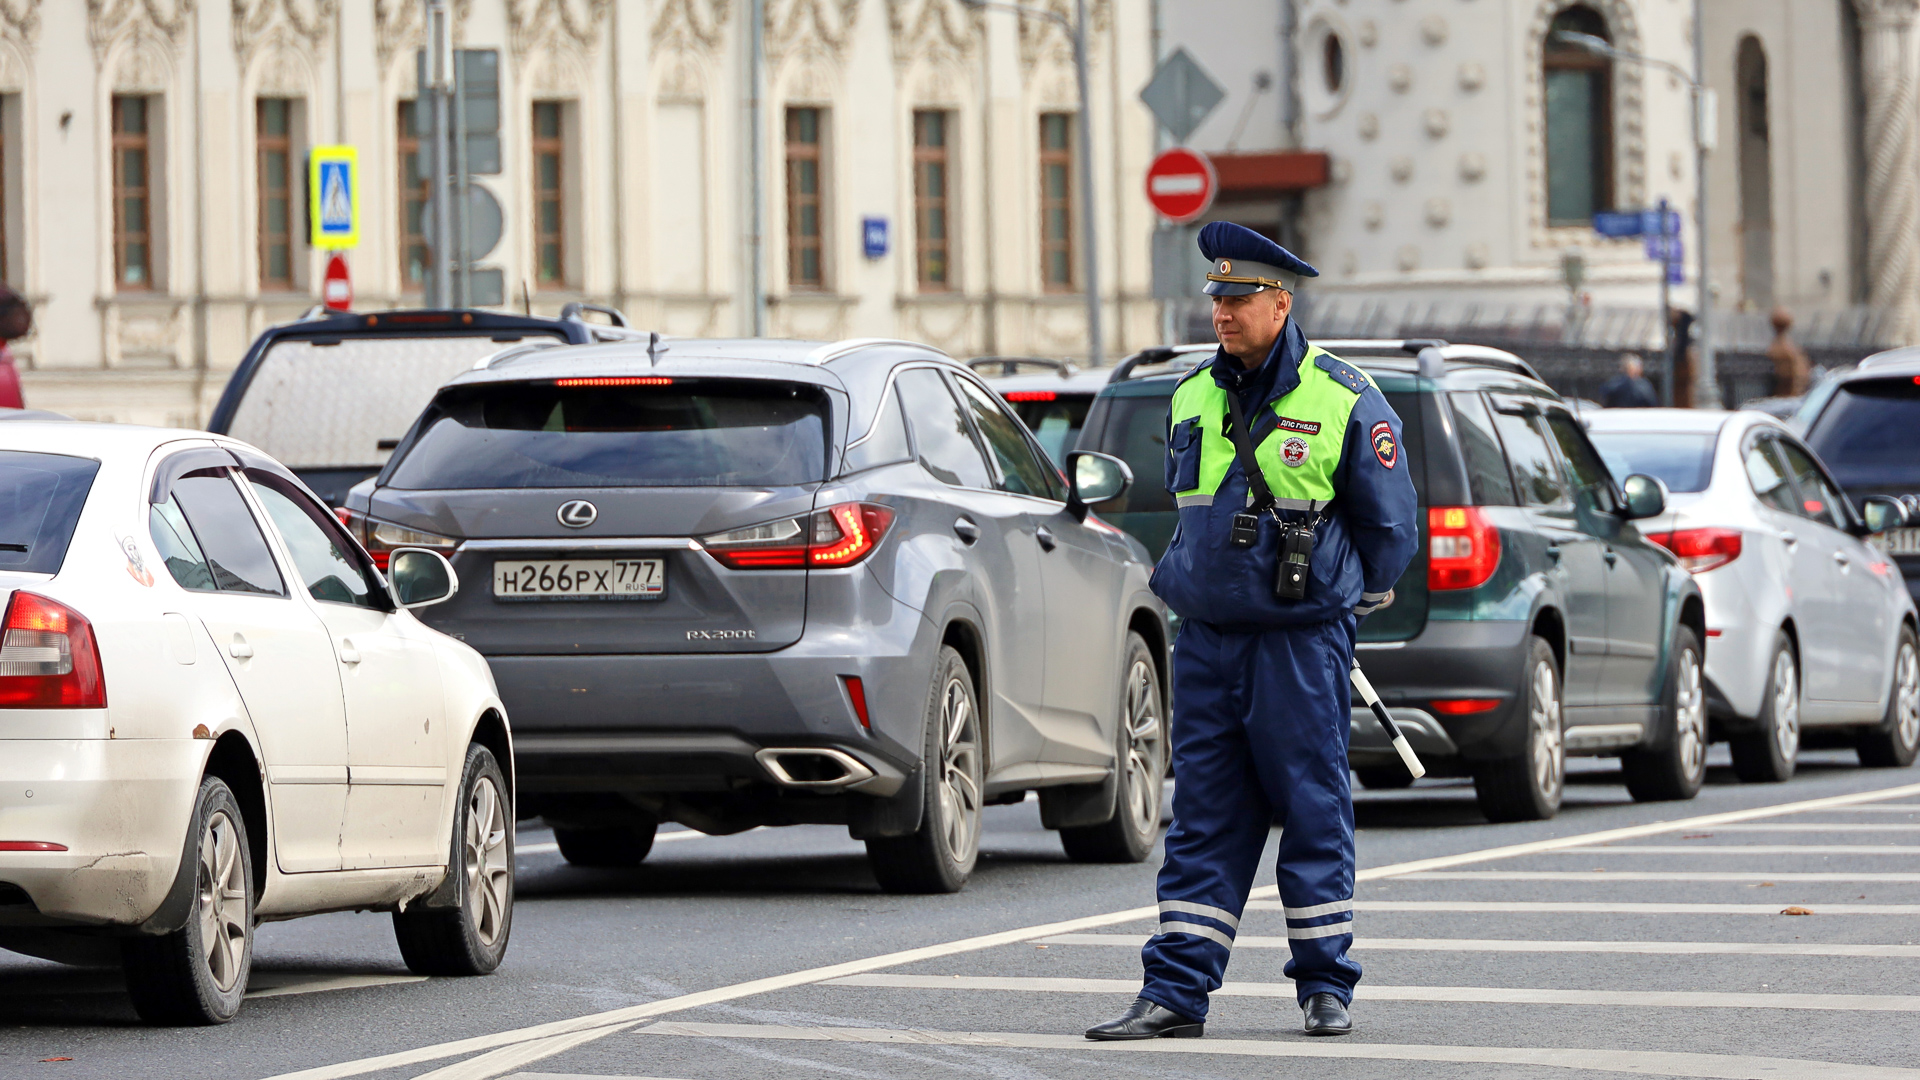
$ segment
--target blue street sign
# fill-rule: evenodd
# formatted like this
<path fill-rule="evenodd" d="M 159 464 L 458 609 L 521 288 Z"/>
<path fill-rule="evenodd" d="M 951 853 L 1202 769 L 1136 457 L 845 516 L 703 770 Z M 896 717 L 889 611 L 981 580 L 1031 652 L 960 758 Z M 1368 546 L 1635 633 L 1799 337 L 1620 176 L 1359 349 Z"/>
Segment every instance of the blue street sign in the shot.
<path fill-rule="evenodd" d="M 864 257 L 871 259 L 883 258 L 888 252 L 888 218 L 868 216 L 862 219 Z"/>
<path fill-rule="evenodd" d="M 1621 238 L 1648 235 L 1658 235 L 1662 232 L 1660 211 L 1656 209 L 1645 210 L 1596 212 L 1593 219 L 1593 229 L 1601 235 L 1613 238 Z M 1667 213 L 1667 233 L 1676 234 L 1681 230 L 1679 213 L 1670 209 Z"/>

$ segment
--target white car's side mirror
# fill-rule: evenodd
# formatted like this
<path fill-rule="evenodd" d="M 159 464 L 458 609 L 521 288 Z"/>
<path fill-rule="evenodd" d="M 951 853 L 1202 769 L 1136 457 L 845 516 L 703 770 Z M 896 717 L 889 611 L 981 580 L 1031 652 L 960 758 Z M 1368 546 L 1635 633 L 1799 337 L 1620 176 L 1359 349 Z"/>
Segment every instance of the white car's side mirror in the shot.
<path fill-rule="evenodd" d="M 403 548 L 392 551 L 389 563 L 389 575 L 395 600 L 402 608 L 413 609 L 433 605 L 449 599 L 457 593 L 459 586 L 457 574 L 447 559 L 438 552 L 417 548 Z"/>

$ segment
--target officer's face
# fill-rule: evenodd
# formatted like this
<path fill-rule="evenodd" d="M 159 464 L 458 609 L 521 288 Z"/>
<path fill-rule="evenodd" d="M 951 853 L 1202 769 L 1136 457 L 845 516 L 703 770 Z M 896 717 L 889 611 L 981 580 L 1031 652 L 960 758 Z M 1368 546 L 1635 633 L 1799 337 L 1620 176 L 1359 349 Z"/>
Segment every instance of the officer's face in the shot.
<path fill-rule="evenodd" d="M 1291 294 L 1279 289 L 1265 288 L 1251 294 L 1213 297 L 1213 324 L 1220 342 L 1227 352 L 1239 359 L 1250 368 L 1258 366 L 1268 356 L 1283 330 L 1291 307 Z"/>

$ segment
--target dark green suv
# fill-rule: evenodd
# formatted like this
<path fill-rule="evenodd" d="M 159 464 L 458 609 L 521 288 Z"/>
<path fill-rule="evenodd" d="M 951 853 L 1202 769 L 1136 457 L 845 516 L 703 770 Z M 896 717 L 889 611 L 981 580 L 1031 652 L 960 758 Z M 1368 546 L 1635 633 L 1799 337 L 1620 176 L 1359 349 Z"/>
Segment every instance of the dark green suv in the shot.
<path fill-rule="evenodd" d="M 1473 777 L 1482 811 L 1493 821 L 1541 819 L 1558 812 L 1567 755 L 1619 756 L 1635 800 L 1691 799 L 1704 778 L 1708 723 L 1701 674 L 1706 631 L 1699 589 L 1668 551 L 1642 536 L 1634 522 L 1664 509 L 1664 488 L 1652 477 L 1613 478 L 1564 401 L 1522 359 L 1498 350 L 1428 341 L 1322 341 L 1315 343 L 1369 372 L 1399 415 L 1422 514 L 1420 551 L 1395 587 L 1395 604 L 1362 621 L 1360 661 L 1433 774 Z M 1178 514 L 1163 485 L 1167 404 L 1180 377 L 1213 354 L 1210 346 L 1145 351 L 1121 363 L 1089 413 L 1077 447 L 1123 457 L 1139 480 L 1124 498 L 1096 507 L 1102 517 L 1138 537 L 1157 558 L 1171 538 Z M 1350 760 L 1368 787 L 1402 787 L 1412 782 L 1370 714 L 1355 708 Z"/>

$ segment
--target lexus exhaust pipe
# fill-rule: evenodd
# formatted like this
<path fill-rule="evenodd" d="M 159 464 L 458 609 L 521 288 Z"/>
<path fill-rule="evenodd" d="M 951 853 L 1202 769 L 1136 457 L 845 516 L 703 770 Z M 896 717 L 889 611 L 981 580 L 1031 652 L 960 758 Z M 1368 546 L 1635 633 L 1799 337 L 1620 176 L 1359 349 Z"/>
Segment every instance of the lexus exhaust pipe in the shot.
<path fill-rule="evenodd" d="M 755 759 L 777 783 L 788 788 L 820 790 L 847 787 L 875 777 L 874 771 L 852 755 L 836 749 L 810 747 L 806 748 L 764 748 L 755 753 Z"/>

